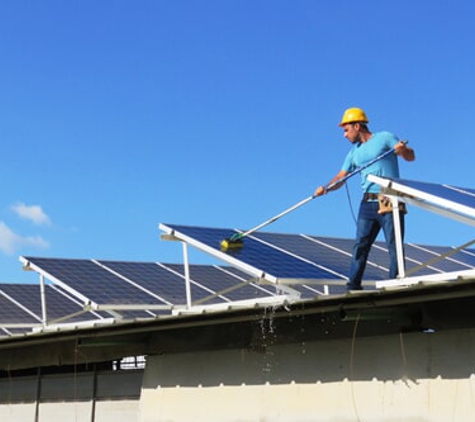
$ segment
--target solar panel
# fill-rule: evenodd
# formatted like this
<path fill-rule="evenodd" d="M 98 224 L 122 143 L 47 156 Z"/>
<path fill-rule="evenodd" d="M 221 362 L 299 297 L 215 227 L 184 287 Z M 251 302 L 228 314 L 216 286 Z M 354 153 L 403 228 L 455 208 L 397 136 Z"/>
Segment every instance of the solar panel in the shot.
<path fill-rule="evenodd" d="M 433 263 L 430 268 L 425 270 L 426 274 L 437 272 L 443 273 L 459 271 L 466 269 L 473 269 L 474 263 L 474 257 L 470 255 L 470 251 L 467 252 L 459 251 L 452 254 L 445 259 Z M 405 246 L 406 253 L 409 257 L 416 257 L 419 263 L 419 264 L 444 255 L 454 250 L 454 248 L 447 248 L 435 246 L 427 246 L 421 245 L 409 244 Z M 409 267 L 409 271 L 416 266 L 415 261 L 414 264 Z"/>
<path fill-rule="evenodd" d="M 305 299 L 324 294 L 342 294 L 346 292 L 346 283 L 354 239 L 342 239 L 309 235 L 256 232 L 245 238 L 243 248 L 223 252 L 220 248 L 221 241 L 238 230 L 161 224 L 161 229 L 171 238 L 185 242 L 221 259 L 232 266 L 167 264 L 156 262 L 138 262 L 99 260 L 22 257 L 23 263 L 52 282 L 47 289 L 56 289 L 56 293 L 73 296 L 76 307 L 81 309 L 91 303 L 92 308 L 121 318 L 149 318 L 191 307 L 230 305 L 282 300 L 286 297 Z M 450 272 L 475 270 L 475 249 L 459 250 L 438 246 L 405 244 L 407 269 L 423 276 Z M 370 252 L 364 283 L 367 288 L 387 279 L 389 258 L 384 242 L 377 241 Z M 34 316 L 39 314 L 38 302 L 31 304 L 24 302 Z M 15 296 L 15 287 L 11 287 L 8 293 L 21 303 L 20 295 Z M 64 312 L 58 302 L 58 314 Z M 189 296 L 185 286 L 189 286 Z"/>
<path fill-rule="evenodd" d="M 30 325 L 28 326 L 40 324 L 42 320 L 26 310 L 22 308 L 11 300 L 0 290 L 0 324 L 4 327 L 8 327 L 23 325 Z"/>
<path fill-rule="evenodd" d="M 391 179 L 370 175 L 369 180 L 380 185 L 386 193 L 397 196 L 406 202 L 420 207 L 466 223 L 471 225 L 475 225 L 475 189 L 458 187 L 445 184 L 437 184 L 412 180 L 398 179 Z"/>
<path fill-rule="evenodd" d="M 91 303 L 93 309 L 101 309 L 105 310 L 110 307 L 117 308 L 122 304 L 125 311 L 128 305 L 147 305 L 151 309 L 158 307 L 166 308 L 170 306 L 152 293 L 136 285 L 129 280 L 110 271 L 99 263 L 92 260 L 80 259 L 66 259 L 26 257 L 21 259 L 35 269 L 86 303 Z M 142 312 L 135 317 L 150 317 L 150 313 Z"/>
<path fill-rule="evenodd" d="M 136 318 L 149 317 L 171 312 L 172 309 L 184 308 L 187 304 L 185 267 L 180 264 L 167 264 L 152 262 L 136 262 L 101 260 L 88 260 L 22 257 L 24 263 L 81 300 L 83 305 L 92 302 L 95 308 L 114 312 L 126 318 Z M 277 297 L 275 286 L 271 288 L 257 285 L 250 280 L 247 274 L 239 270 L 224 266 L 196 265 L 189 266 L 191 296 L 194 304 L 207 305 L 225 303 L 233 303 L 237 301 Z M 153 306 L 157 303 L 165 307 L 158 310 Z"/>
<path fill-rule="evenodd" d="M 346 282 L 346 274 L 349 268 L 353 245 L 354 241 L 350 239 L 334 239 L 326 237 L 322 237 L 269 233 L 256 233 L 254 237 L 272 246 L 291 254 L 310 263 L 310 262 L 320 266 Z M 379 265 L 369 265 L 366 274 L 367 278 L 375 280 L 385 278 L 387 274 L 387 267 L 389 263 L 386 252 L 376 248 L 372 252 L 371 264 L 378 261 Z"/>
<path fill-rule="evenodd" d="M 230 229 L 222 229 L 166 224 L 160 224 L 160 228 L 166 233 L 235 266 L 245 272 L 262 277 L 273 283 L 287 283 L 300 282 L 306 290 L 303 290 L 295 284 L 291 285 L 307 296 L 312 293 L 323 293 L 338 294 L 345 291 L 346 277 L 350 265 L 353 240 L 295 234 L 283 234 L 263 232 L 257 232 L 245 238 L 242 249 L 223 252 L 220 248 L 220 241 L 239 231 Z M 451 271 L 473 271 L 475 267 L 475 250 L 457 251 L 450 247 L 430 246 L 407 244 L 405 248 L 405 254 L 407 270 L 418 276 L 442 274 Z M 376 241 L 371 251 L 365 273 L 365 286 L 373 286 L 376 282 L 387 279 L 389 259 L 387 250 L 384 242 Z M 428 267 L 424 265 L 427 261 L 442 256 L 442 258 Z M 456 251 L 453 255 L 444 257 L 443 255 Z"/>
<path fill-rule="evenodd" d="M 82 313 L 82 307 L 79 302 L 75 301 L 67 293 L 57 286 L 45 285 L 46 316 L 48 321 L 62 320 L 64 322 L 77 322 L 95 319 L 99 319 L 106 316 L 91 312 Z M 28 284 L 6 284 L 0 284 L 0 293 L 21 308 L 26 310 L 40 321 L 42 321 L 43 312 L 41 298 L 41 290 L 40 285 Z"/>
<path fill-rule="evenodd" d="M 217 257 L 242 269 L 257 277 L 276 282 L 278 278 L 297 279 L 303 278 L 310 279 L 321 279 L 342 280 L 343 276 L 314 262 L 307 262 L 300 257 L 296 257 L 287 251 L 283 251 L 273 245 L 267 244 L 261 232 L 246 238 L 244 247 L 237 250 L 230 250 L 224 253 L 220 249 L 220 244 L 223 239 L 228 238 L 238 232 L 230 229 L 207 228 L 191 226 L 161 224 L 160 227 L 169 234 L 173 234 L 187 242 Z"/>
<path fill-rule="evenodd" d="M 171 306 L 185 304 L 185 299 L 186 295 L 184 278 L 178 273 L 165 265 L 152 262 L 126 262 L 100 261 L 105 267 L 110 269 L 157 295 L 166 303 Z M 196 283 L 192 283 L 192 293 L 193 297 L 204 295 L 203 289 L 199 287 Z"/>
<path fill-rule="evenodd" d="M 190 265 L 190 276 L 193 281 L 202 287 L 201 295 L 192 296 L 202 303 L 211 303 L 205 298 L 217 295 L 216 300 L 220 301 L 224 300 L 230 302 L 255 298 L 261 298 L 273 295 L 272 291 L 260 287 L 253 283 L 247 283 L 249 278 L 246 274 L 239 271 L 230 272 L 228 268 L 200 265 Z M 184 276 L 184 266 L 176 264 L 167 264 L 166 266 Z"/>

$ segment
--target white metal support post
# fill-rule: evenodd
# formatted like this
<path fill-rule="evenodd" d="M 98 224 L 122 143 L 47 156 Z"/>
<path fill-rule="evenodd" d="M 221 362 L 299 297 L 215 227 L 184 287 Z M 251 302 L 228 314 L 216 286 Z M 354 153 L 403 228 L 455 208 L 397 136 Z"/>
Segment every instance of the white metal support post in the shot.
<path fill-rule="evenodd" d="M 398 268 L 398 278 L 405 278 L 404 252 L 403 245 L 402 233 L 400 221 L 400 213 L 398 200 L 396 196 L 391 196 L 391 203 L 392 201 L 394 228 L 395 232 L 396 248 Z"/>
<path fill-rule="evenodd" d="M 44 277 L 41 273 L 40 276 L 40 294 L 41 298 L 42 316 L 42 321 L 43 327 L 46 327 L 48 323 L 47 316 L 47 306 L 46 299 L 45 286 Z"/>
<path fill-rule="evenodd" d="M 184 269 L 185 277 L 186 299 L 186 306 L 188 310 L 191 309 L 192 304 L 191 293 L 190 276 L 189 265 L 188 250 L 188 246 L 186 242 L 182 242 L 183 248 Z"/>

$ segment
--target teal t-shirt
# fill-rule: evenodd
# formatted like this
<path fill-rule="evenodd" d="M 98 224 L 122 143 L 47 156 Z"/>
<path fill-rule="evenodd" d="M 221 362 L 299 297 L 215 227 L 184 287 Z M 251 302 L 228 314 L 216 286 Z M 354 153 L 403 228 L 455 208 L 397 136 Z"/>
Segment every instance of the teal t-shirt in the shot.
<path fill-rule="evenodd" d="M 368 141 L 354 145 L 347 155 L 341 169 L 350 173 L 382 154 L 388 150 L 393 148 L 399 141 L 397 137 L 391 133 L 387 132 L 380 132 L 372 134 Z M 374 163 L 361 171 L 361 175 L 362 179 L 361 183 L 362 189 L 364 193 L 379 193 L 380 189 L 379 185 L 372 183 L 367 180 L 367 176 L 371 174 L 383 177 L 394 178 L 399 178 L 399 170 L 397 154 L 389 154 L 384 158 Z"/>

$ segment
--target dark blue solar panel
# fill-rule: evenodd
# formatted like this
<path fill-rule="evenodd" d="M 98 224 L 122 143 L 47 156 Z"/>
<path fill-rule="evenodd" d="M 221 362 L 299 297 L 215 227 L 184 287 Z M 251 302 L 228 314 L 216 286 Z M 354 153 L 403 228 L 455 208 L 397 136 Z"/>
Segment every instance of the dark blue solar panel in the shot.
<path fill-rule="evenodd" d="M 106 270 L 93 261 L 81 259 L 60 259 L 48 258 L 26 257 L 26 259 L 40 268 L 50 276 L 66 285 L 95 303 L 100 305 L 125 304 L 139 304 L 162 305 L 165 303 L 159 300 L 128 282 Z"/>
<path fill-rule="evenodd" d="M 304 279 L 321 279 L 323 284 L 328 284 L 331 294 L 339 292 L 344 284 L 349 270 L 353 245 L 353 240 L 291 234 L 282 234 L 263 232 L 256 232 L 243 239 L 243 247 L 235 252 L 225 252 L 246 264 L 281 279 L 286 278 Z M 461 271 L 475 268 L 475 250 L 459 251 L 454 256 L 446 257 L 427 268 L 418 269 L 413 275 L 438 274 L 444 272 Z M 183 234 L 217 250 L 218 254 L 225 253 L 220 251 L 220 241 L 224 238 L 229 238 L 234 232 L 228 229 L 213 229 L 172 225 L 170 227 L 178 233 Z M 384 241 L 376 241 L 371 251 L 364 276 L 365 280 L 381 281 L 388 278 L 389 257 Z M 405 245 L 406 269 L 409 271 L 430 260 L 435 256 L 445 254 L 454 249 L 449 247 Z M 308 296 L 313 288 L 321 291 L 321 286 L 308 285 L 306 290 L 294 285 L 292 287 Z M 323 270 L 315 272 L 316 266 L 322 267 Z M 337 279 L 341 282 L 340 286 L 336 285 Z M 301 258 L 299 265 L 294 263 Z M 274 258 L 269 260 L 269 254 Z M 293 271 L 298 267 L 300 271 Z M 276 262 L 277 257 L 282 259 Z"/>
<path fill-rule="evenodd" d="M 99 305 L 125 305 L 129 304 L 146 305 L 154 304 L 151 299 L 153 293 L 158 299 L 160 304 L 169 306 L 186 304 L 186 281 L 184 275 L 184 266 L 179 264 L 162 264 L 151 262 L 103 261 L 45 258 L 32 258 L 28 257 L 24 259 L 35 265 L 48 277 L 53 281 L 60 282 Z M 268 290 L 252 285 L 245 284 L 249 276 L 230 267 L 218 267 L 203 265 L 190 265 L 191 291 L 192 301 L 209 304 L 271 296 Z M 119 314 L 129 318 L 148 317 L 170 311 L 150 310 L 147 315 L 144 311 L 126 311 L 118 309 Z M 151 294 L 144 293 L 144 289 Z"/>
<path fill-rule="evenodd" d="M 20 304 L 34 314 L 40 319 L 42 318 L 42 311 L 40 286 L 31 284 L 0 284 L 0 290 L 16 302 Z M 59 288 L 54 288 L 50 285 L 46 285 L 45 290 L 47 317 L 48 321 L 64 317 L 82 311 L 82 306 L 76 303 L 60 292 Z M 74 322 L 94 319 L 98 317 L 88 312 L 84 314 L 73 316 L 62 322 Z"/>
<path fill-rule="evenodd" d="M 151 291 L 172 304 L 179 304 L 184 305 L 186 301 L 184 266 L 180 264 L 160 264 L 149 262 L 99 261 L 105 266 Z M 225 289 L 233 288 L 238 284 L 242 284 L 242 287 L 229 292 L 225 292 L 214 298 L 207 299 L 205 303 L 218 303 L 228 300 L 238 300 L 269 296 L 261 289 L 245 285 L 243 281 L 238 278 L 239 276 L 245 280 L 249 278 L 246 274 L 239 272 L 234 276 L 214 266 L 202 265 L 190 265 L 191 293 L 193 301 L 199 301 Z"/>
<path fill-rule="evenodd" d="M 253 267 L 271 275 L 282 278 L 302 278 L 325 279 L 339 279 L 341 278 L 324 269 L 310 265 L 299 259 L 289 255 L 249 237 L 244 240 L 244 247 L 237 250 L 230 250 L 225 253 Z M 221 229 L 174 225 L 166 225 L 178 232 L 197 240 L 206 245 L 220 251 L 220 245 L 222 240 L 231 237 L 235 232 L 228 229 Z"/>
<path fill-rule="evenodd" d="M 7 298 L 4 295 L 0 294 L 0 325 L 17 324 L 40 324 L 40 320 L 31 315 Z"/>
<path fill-rule="evenodd" d="M 467 252 L 460 251 L 453 253 L 454 248 L 437 246 L 418 245 L 408 244 L 405 246 L 407 269 L 407 271 L 411 271 L 411 269 L 416 267 L 421 263 L 425 263 L 436 258 L 437 257 L 451 253 L 450 255 L 443 259 L 431 264 L 429 268 L 424 268 L 414 272 L 414 275 L 433 274 L 437 272 L 449 272 L 469 270 L 475 268 L 475 255 L 470 254 L 470 250 L 465 251 Z"/>
<path fill-rule="evenodd" d="M 245 245 L 236 251 L 228 251 L 227 254 L 241 261 L 278 278 L 337 280 L 345 280 L 350 264 L 353 241 L 346 239 L 337 239 L 313 237 L 315 242 L 300 235 L 281 234 L 262 232 L 257 232 L 243 239 Z M 167 225 L 178 232 L 184 234 L 218 250 L 219 252 L 221 240 L 228 238 L 235 232 L 228 229 L 214 229 L 173 225 Z M 366 278 L 373 280 L 382 280 L 387 278 L 387 267 L 389 263 L 387 251 L 373 248 L 371 252 L 366 274 Z M 377 242 L 378 245 L 384 248 L 384 242 Z M 325 243 L 332 247 L 320 244 Z"/>
<path fill-rule="evenodd" d="M 353 241 L 348 239 L 335 239 L 323 237 L 305 237 L 300 235 L 265 233 L 256 233 L 254 236 L 267 242 L 290 253 L 321 266 L 333 272 L 342 275 L 338 278 L 346 278 L 350 266 Z M 366 273 L 366 278 L 374 280 L 379 280 L 387 278 L 387 271 L 371 263 L 377 263 L 386 267 L 389 263 L 386 251 L 382 251 L 376 248 L 373 248 L 370 255 L 369 262 Z M 377 242 L 376 244 L 384 247 L 383 243 Z"/>
<path fill-rule="evenodd" d="M 252 284 L 258 289 L 262 291 L 263 291 L 266 296 L 273 296 L 277 294 L 281 294 L 281 292 L 277 290 L 275 284 L 260 283 L 260 282 L 256 280 L 256 284 Z M 243 280 L 249 280 L 249 275 L 246 274 L 236 268 L 227 266 L 228 267 L 223 267 L 221 268 L 226 268 L 226 271 L 231 273 L 237 277 Z"/>
<path fill-rule="evenodd" d="M 453 255 L 456 259 L 471 266 L 475 267 L 475 249 L 466 249 L 459 252 L 455 255 Z"/>
<path fill-rule="evenodd" d="M 437 184 L 417 181 L 401 179 L 395 179 L 394 182 L 401 184 L 420 191 L 429 194 L 475 209 L 475 189 L 446 185 Z"/>
<path fill-rule="evenodd" d="M 183 265 L 175 266 L 161 265 L 151 262 L 123 262 L 101 261 L 102 264 L 131 280 L 162 298 L 172 305 L 186 305 L 186 300 L 185 279 L 178 274 L 183 274 Z M 200 287 L 191 283 L 191 293 L 193 301 L 211 294 Z M 218 297 L 209 302 L 214 303 L 223 302 Z"/>
<path fill-rule="evenodd" d="M 167 302 L 173 304 L 182 304 L 186 303 L 185 296 L 185 284 L 183 279 L 153 262 L 137 262 L 115 261 L 107 261 L 101 260 L 100 263 L 155 294 Z"/>
<path fill-rule="evenodd" d="M 226 289 L 233 289 L 230 291 L 224 292 L 220 295 L 231 301 L 244 300 L 256 298 L 268 297 L 270 295 L 253 285 L 247 285 L 240 279 L 223 271 L 218 268 L 212 266 L 198 265 L 190 265 L 190 278 L 194 281 L 208 288 L 212 293 L 202 289 L 199 295 L 193 295 L 193 299 L 202 299 L 214 293 L 222 291 Z M 166 266 L 184 275 L 184 266 L 176 264 L 166 264 Z M 243 272 L 239 275 L 243 278 L 248 279 Z M 214 302 L 206 301 L 206 304 Z M 239 284 L 239 288 L 234 289 Z"/>
<path fill-rule="evenodd" d="M 351 257 L 353 249 L 354 239 L 347 239 L 324 237 L 310 236 L 315 241 L 322 244 L 326 247 L 322 249 L 322 254 L 317 257 L 317 261 L 326 262 L 334 262 L 335 268 L 339 268 L 346 276 L 349 271 L 351 261 Z M 384 242 L 376 241 L 370 252 L 365 272 L 365 278 L 369 280 L 380 280 L 387 279 L 389 262 L 389 256 Z M 328 248 L 327 255 L 323 253 L 324 249 Z"/>

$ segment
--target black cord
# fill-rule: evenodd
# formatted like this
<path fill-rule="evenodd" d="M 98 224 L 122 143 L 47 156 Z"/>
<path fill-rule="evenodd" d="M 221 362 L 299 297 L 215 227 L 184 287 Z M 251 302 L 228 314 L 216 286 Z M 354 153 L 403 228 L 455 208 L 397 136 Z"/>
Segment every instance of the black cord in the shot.
<path fill-rule="evenodd" d="M 356 226 L 357 222 L 353 207 L 349 190 L 348 185 L 346 182 L 345 185 L 347 196 L 349 206 L 354 222 Z"/>

